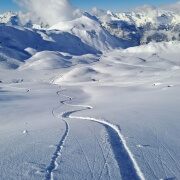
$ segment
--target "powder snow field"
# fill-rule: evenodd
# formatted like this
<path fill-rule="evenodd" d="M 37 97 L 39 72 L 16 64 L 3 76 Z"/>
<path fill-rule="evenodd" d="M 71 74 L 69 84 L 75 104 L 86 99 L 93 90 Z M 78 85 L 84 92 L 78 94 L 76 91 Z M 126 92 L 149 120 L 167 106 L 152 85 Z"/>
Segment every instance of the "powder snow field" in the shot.
<path fill-rule="evenodd" d="M 61 22 L 48 30 L 35 30 L 11 26 L 0 26 L 4 33 L 0 37 L 1 41 L 0 48 L 0 180 L 15 180 L 19 179 L 28 180 L 58 180 L 62 179 L 67 180 L 76 179 L 101 180 L 173 180 L 180 179 L 180 113 L 179 109 L 180 105 L 180 63 L 179 58 L 180 42 L 173 42 L 151 43 L 146 45 L 121 49 L 130 46 L 129 42 L 121 41 L 110 35 L 96 22 L 85 17 L 68 22 L 65 27 Z M 80 26 L 74 27 L 75 23 Z M 97 31 L 93 31 L 93 26 Z"/>

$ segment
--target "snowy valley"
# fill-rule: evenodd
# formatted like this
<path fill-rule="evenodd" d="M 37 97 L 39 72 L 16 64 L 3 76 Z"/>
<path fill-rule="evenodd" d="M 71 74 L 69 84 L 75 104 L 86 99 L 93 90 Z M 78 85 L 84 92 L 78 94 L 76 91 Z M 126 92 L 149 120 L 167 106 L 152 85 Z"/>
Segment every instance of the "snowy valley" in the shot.
<path fill-rule="evenodd" d="M 26 180 L 70 180 L 74 179 L 103 180 L 180 180 L 180 110 L 180 98 L 179 94 L 180 88 L 180 15 L 173 12 L 160 10 L 151 16 L 146 12 L 117 13 L 107 12 L 94 8 L 91 13 L 77 11 L 74 18 L 51 25 L 41 19 L 29 19 L 27 14 L 20 12 L 14 13 L 10 12 L 0 15 L 0 157 L 0 180 L 15 180 L 19 179 Z"/>

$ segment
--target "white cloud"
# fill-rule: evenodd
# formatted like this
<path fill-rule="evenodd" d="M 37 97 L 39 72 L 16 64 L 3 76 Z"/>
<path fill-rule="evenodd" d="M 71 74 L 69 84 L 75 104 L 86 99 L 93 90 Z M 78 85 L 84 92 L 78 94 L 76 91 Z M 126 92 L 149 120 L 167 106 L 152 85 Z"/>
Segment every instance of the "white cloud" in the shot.
<path fill-rule="evenodd" d="M 150 15 L 152 11 L 152 13 L 157 12 L 158 12 L 159 9 L 161 9 L 175 12 L 176 13 L 180 14 L 180 1 L 177 1 L 179 2 L 168 4 L 164 4 L 160 6 L 156 7 L 152 5 L 145 5 L 134 8 L 135 11 L 140 12 L 150 13 Z"/>
<path fill-rule="evenodd" d="M 157 9 L 155 6 L 147 4 L 146 4 L 142 6 L 135 7 L 134 10 L 140 12 L 145 12 L 156 11 Z"/>
<path fill-rule="evenodd" d="M 91 11 L 91 14 L 96 16 L 102 20 L 100 21 L 106 21 L 104 22 L 110 21 L 110 17 L 107 13 L 107 11 L 100 9 L 99 9 L 95 7 L 93 7 Z"/>
<path fill-rule="evenodd" d="M 176 13 L 180 14 L 180 1 L 179 1 L 176 3 L 166 4 L 159 7 L 162 9 L 172 11 Z"/>
<path fill-rule="evenodd" d="M 149 5 L 144 5 L 142 6 L 141 6 L 134 8 L 134 11 L 138 12 L 142 12 L 146 13 L 147 16 L 155 20 L 156 20 L 156 18 L 158 15 L 158 10 L 155 6 Z"/>
<path fill-rule="evenodd" d="M 25 8 L 30 12 L 30 16 L 32 16 L 32 19 L 39 18 L 41 18 L 42 21 L 49 24 L 51 26 L 61 21 L 66 21 L 74 19 L 75 17 L 76 10 L 69 1 L 70 0 L 12 0 L 17 3 L 21 6 Z"/>

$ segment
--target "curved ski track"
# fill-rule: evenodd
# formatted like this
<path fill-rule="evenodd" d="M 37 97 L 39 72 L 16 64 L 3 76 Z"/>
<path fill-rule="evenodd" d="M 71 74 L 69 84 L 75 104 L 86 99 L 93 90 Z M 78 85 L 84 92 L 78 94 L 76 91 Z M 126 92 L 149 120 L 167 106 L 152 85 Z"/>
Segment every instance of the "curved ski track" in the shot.
<path fill-rule="evenodd" d="M 69 126 L 68 122 L 60 117 L 55 115 L 54 111 L 57 109 L 59 109 L 61 105 L 57 107 L 52 110 L 52 115 L 56 118 L 60 118 L 62 119 L 63 122 L 64 120 L 65 126 L 66 128 L 64 133 L 62 137 L 57 146 L 56 150 L 53 155 L 51 159 L 50 164 L 46 169 L 45 180 L 54 180 L 53 173 L 53 171 L 57 169 L 58 167 L 58 163 L 57 161 L 59 157 L 60 157 L 62 153 L 61 153 L 65 143 L 67 137 L 69 132 Z"/>
<path fill-rule="evenodd" d="M 45 179 L 47 180 L 51 180 L 55 179 L 53 177 L 53 172 L 56 168 L 57 170 L 58 165 L 57 160 L 61 155 L 61 152 L 63 148 L 65 141 L 68 135 L 69 130 L 69 126 L 67 122 L 64 119 L 63 121 L 65 122 L 66 128 L 65 132 L 62 138 L 58 144 L 56 150 L 51 159 L 50 165 L 46 168 L 46 172 Z"/>
<path fill-rule="evenodd" d="M 66 102 L 70 102 L 73 98 L 69 96 L 62 94 L 61 93 L 65 90 L 61 90 L 56 92 L 57 94 L 66 98 L 68 100 L 60 101 L 61 105 L 56 108 L 52 110 L 53 117 L 60 118 L 65 122 L 66 128 L 65 132 L 62 138 L 57 146 L 57 148 L 55 152 L 52 157 L 50 164 L 47 168 L 46 170 L 46 174 L 45 179 L 48 180 L 53 180 L 53 172 L 58 166 L 57 159 L 61 156 L 61 152 L 63 148 L 64 144 L 69 132 L 69 127 L 68 123 L 65 119 L 69 118 L 74 119 L 79 119 L 96 122 L 104 126 L 106 129 L 108 133 L 110 140 L 110 144 L 119 168 L 122 179 L 123 180 L 131 180 L 129 179 L 138 180 L 145 180 L 145 178 L 133 155 L 131 151 L 128 147 L 125 139 L 120 130 L 118 126 L 111 123 L 102 119 L 92 118 L 94 117 L 89 117 L 73 116 L 73 112 L 74 113 L 94 108 L 88 105 L 74 105 L 66 103 Z M 70 111 L 64 112 L 57 116 L 55 116 L 54 111 L 60 108 L 63 105 L 65 105 L 73 107 L 81 107 L 81 109 L 77 110 Z"/>

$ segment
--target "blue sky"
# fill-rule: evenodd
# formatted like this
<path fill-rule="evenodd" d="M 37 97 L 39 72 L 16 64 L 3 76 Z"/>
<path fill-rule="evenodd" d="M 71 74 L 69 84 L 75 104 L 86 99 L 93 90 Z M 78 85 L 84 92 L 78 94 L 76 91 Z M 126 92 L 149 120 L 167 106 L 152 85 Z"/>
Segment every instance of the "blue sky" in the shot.
<path fill-rule="evenodd" d="M 13 11 L 17 11 L 19 8 L 17 4 L 16 6 L 16 4 L 11 1 L 13 0 L 0 0 L 0 13 L 9 11 L 9 10 Z"/>
<path fill-rule="evenodd" d="M 107 10 L 108 9 L 116 12 L 132 10 L 130 9 L 132 8 L 146 4 L 151 4 L 157 6 L 164 4 L 179 2 L 176 0 L 70 0 L 70 1 L 74 6 L 79 8 L 83 10 L 89 10 L 93 8 L 91 7 L 98 7 L 98 8 Z M 18 11 L 19 9 L 19 7 L 11 0 L 0 0 L 0 13 L 2 13 L 10 10 L 13 11 Z"/>
<path fill-rule="evenodd" d="M 135 7 L 144 5 L 145 4 L 149 4 L 153 5 L 158 6 L 165 4 L 174 3 L 179 1 L 177 0 L 70 0 L 70 3 L 71 1 L 73 5 L 81 9 L 88 10 L 93 8 L 91 7 L 95 7 L 94 6 L 99 8 L 102 9 L 110 10 L 118 12 L 121 11 L 126 11 L 130 10 Z"/>

